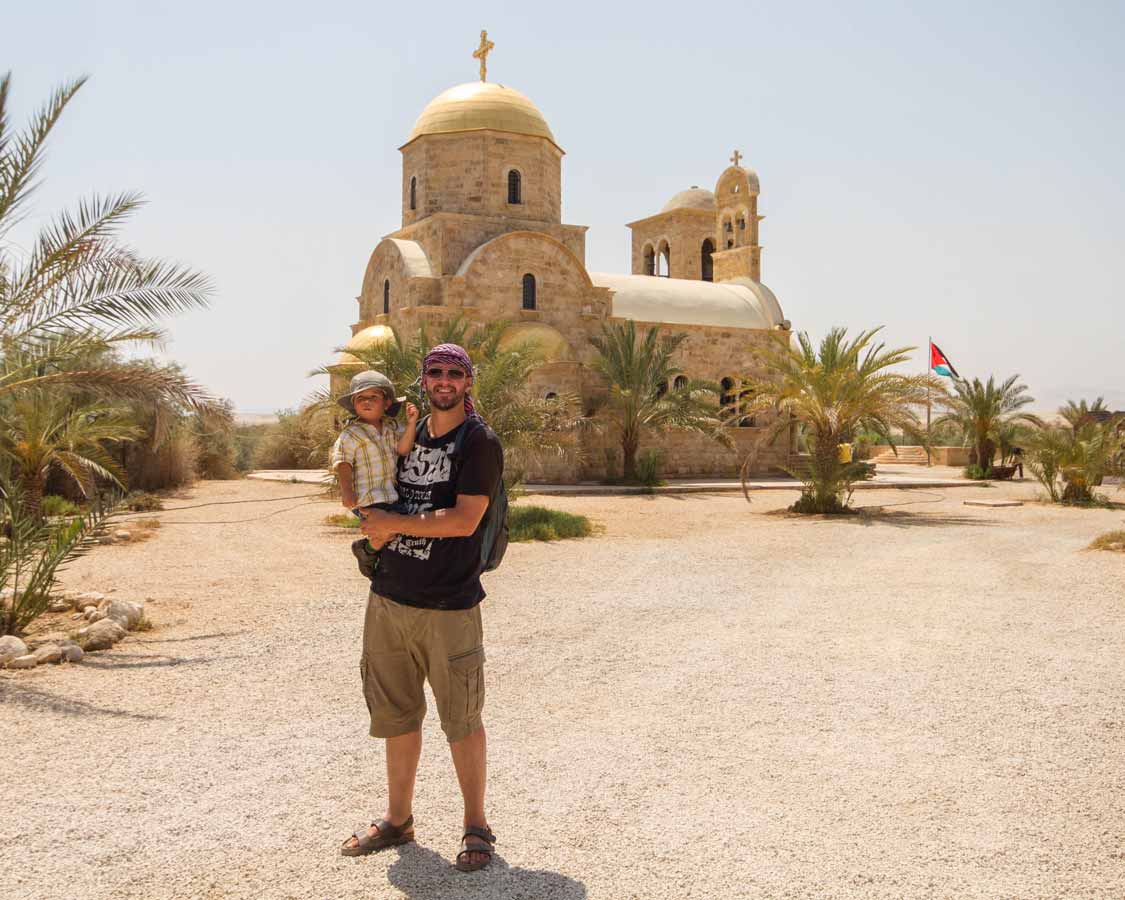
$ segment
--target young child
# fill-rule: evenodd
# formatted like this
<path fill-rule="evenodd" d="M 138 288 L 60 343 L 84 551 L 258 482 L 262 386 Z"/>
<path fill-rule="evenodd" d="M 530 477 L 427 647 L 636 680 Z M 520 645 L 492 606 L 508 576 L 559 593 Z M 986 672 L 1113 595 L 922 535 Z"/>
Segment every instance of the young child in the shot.
<path fill-rule="evenodd" d="M 331 470 L 336 473 L 340 489 L 342 505 L 362 519 L 369 508 L 391 509 L 398 499 L 395 483 L 398 457 L 409 454 L 414 444 L 419 412 L 414 405 L 395 395 L 393 383 L 381 373 L 368 369 L 353 376 L 348 393 L 339 398 L 338 403 L 353 416 L 341 431 L 332 449 L 330 460 Z M 364 537 L 352 543 L 352 550 L 365 577 L 372 578 L 378 559 L 378 551 Z M 405 403 L 406 425 L 402 425 L 393 418 Z"/>

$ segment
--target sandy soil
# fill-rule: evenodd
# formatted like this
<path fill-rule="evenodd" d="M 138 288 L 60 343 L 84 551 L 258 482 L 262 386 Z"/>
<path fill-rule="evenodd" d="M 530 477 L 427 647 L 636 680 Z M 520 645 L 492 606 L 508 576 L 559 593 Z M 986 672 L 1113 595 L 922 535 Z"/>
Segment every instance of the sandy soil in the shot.
<path fill-rule="evenodd" d="M 329 502 L 297 499 L 166 512 L 157 536 L 143 544 L 102 547 L 67 571 L 67 585 L 146 599 L 155 628 L 77 666 L 0 673 L 0 737 L 7 789 L 0 822 L 0 895 L 6 898 L 452 898 L 1003 897 L 1125 897 L 1125 555 L 1083 550 L 1096 534 L 1123 526 L 1122 511 L 964 507 L 966 497 L 1032 496 L 1029 484 L 982 491 L 867 491 L 855 502 L 886 509 L 848 520 L 799 519 L 777 513 L 795 494 L 763 491 L 750 507 L 737 495 L 548 499 L 546 504 L 592 516 L 605 533 L 582 542 L 512 546 L 502 569 L 487 577 L 486 628 L 491 822 L 501 841 L 493 868 L 467 877 L 452 870 L 460 817 L 457 788 L 435 715 L 429 716 L 415 809 L 419 844 L 357 860 L 337 856 L 340 840 L 381 810 L 381 743 L 368 738 L 356 663 L 365 589 L 346 547 L 352 535 L 324 526 Z M 308 486 L 235 481 L 202 485 L 181 503 L 298 498 Z"/>

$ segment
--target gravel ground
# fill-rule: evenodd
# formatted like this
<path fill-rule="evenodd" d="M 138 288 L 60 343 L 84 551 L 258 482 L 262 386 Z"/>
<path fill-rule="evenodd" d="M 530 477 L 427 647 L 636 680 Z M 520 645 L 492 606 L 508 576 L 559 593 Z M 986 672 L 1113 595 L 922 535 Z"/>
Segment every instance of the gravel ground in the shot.
<path fill-rule="evenodd" d="M 0 824 L 0 896 L 7 898 L 455 898 L 1000 897 L 1125 897 L 1125 555 L 1082 550 L 1096 534 L 1122 526 L 1122 511 L 964 507 L 964 498 L 1033 496 L 1027 483 L 982 491 L 874 491 L 855 496 L 859 505 L 888 504 L 882 512 L 846 520 L 798 519 L 778 512 L 795 494 L 763 491 L 750 507 L 736 495 L 550 498 L 547 505 L 589 515 L 605 529 L 584 542 L 511 546 L 502 569 L 485 578 L 491 824 L 501 840 L 493 867 L 466 877 L 451 868 L 461 818 L 456 783 L 434 712 L 428 717 L 415 807 L 419 844 L 356 860 L 336 855 L 344 836 L 382 810 L 382 744 L 368 738 L 356 664 L 365 590 L 346 547 L 352 535 L 323 525 L 329 502 L 297 500 L 162 513 L 165 525 L 145 544 L 102 547 L 67 571 L 66 585 L 146 599 L 154 628 L 76 666 L 0 673 L 0 737 L 7 787 Z M 296 498 L 310 486 L 246 482 L 204 483 L 179 503 Z"/>

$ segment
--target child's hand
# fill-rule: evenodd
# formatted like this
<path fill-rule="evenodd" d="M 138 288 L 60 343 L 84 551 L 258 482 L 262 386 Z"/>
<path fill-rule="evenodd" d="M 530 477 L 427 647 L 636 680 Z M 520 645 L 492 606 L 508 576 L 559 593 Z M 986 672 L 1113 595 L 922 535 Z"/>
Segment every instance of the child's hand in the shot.
<path fill-rule="evenodd" d="M 407 423 L 413 426 L 416 425 L 419 415 L 419 411 L 416 405 L 408 401 L 405 405 L 405 414 Z"/>

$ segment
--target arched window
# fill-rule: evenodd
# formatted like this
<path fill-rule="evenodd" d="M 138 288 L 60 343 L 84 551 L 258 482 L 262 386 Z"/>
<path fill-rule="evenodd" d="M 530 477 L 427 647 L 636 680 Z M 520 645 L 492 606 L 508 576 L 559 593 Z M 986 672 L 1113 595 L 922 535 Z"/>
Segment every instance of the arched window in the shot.
<path fill-rule="evenodd" d="M 522 203 L 521 176 L 519 172 L 513 169 L 508 172 L 508 203 L 517 205 Z"/>
<path fill-rule="evenodd" d="M 738 228 L 740 231 L 744 231 L 746 227 L 746 220 L 744 215 L 740 214 L 738 218 Z"/>
<path fill-rule="evenodd" d="M 544 395 L 544 399 L 548 401 L 555 400 L 558 396 L 556 392 L 549 391 Z"/>
<path fill-rule="evenodd" d="M 643 273 L 650 276 L 655 275 L 655 253 L 652 245 L 645 245 L 643 252 Z"/>
<path fill-rule="evenodd" d="M 734 242 L 732 239 L 728 239 L 726 244 L 726 248 L 729 249 L 733 248 L 734 244 Z"/>
<path fill-rule="evenodd" d="M 729 377 L 724 377 L 720 383 L 720 404 L 721 410 L 720 414 L 724 417 L 731 415 L 731 411 L 727 408 L 731 406 L 735 400 L 735 382 L 733 378 Z"/>
<path fill-rule="evenodd" d="M 714 244 L 710 238 L 704 240 L 701 250 L 701 279 L 708 282 L 713 281 L 713 264 L 712 255 L 714 251 Z"/>
<path fill-rule="evenodd" d="M 409 195 L 409 206 L 410 210 L 416 210 L 417 207 L 416 200 L 417 177 L 412 177 L 410 182 Z"/>
<path fill-rule="evenodd" d="M 389 314 L 390 296 L 390 285 L 389 280 L 385 280 L 383 288 L 383 314 Z"/>
<path fill-rule="evenodd" d="M 679 391 L 685 389 L 688 384 L 688 378 L 684 375 L 679 375 L 674 379 L 673 386 L 674 390 Z"/>
<path fill-rule="evenodd" d="M 668 381 L 662 381 L 657 385 L 656 392 L 656 396 L 661 397 L 668 393 Z"/>
<path fill-rule="evenodd" d="M 663 277 L 670 277 L 670 248 L 667 242 L 662 241 L 658 253 L 656 274 Z"/>
<path fill-rule="evenodd" d="M 535 277 L 529 273 L 523 276 L 522 285 L 522 307 L 526 310 L 532 310 L 536 309 L 536 284 Z"/>

